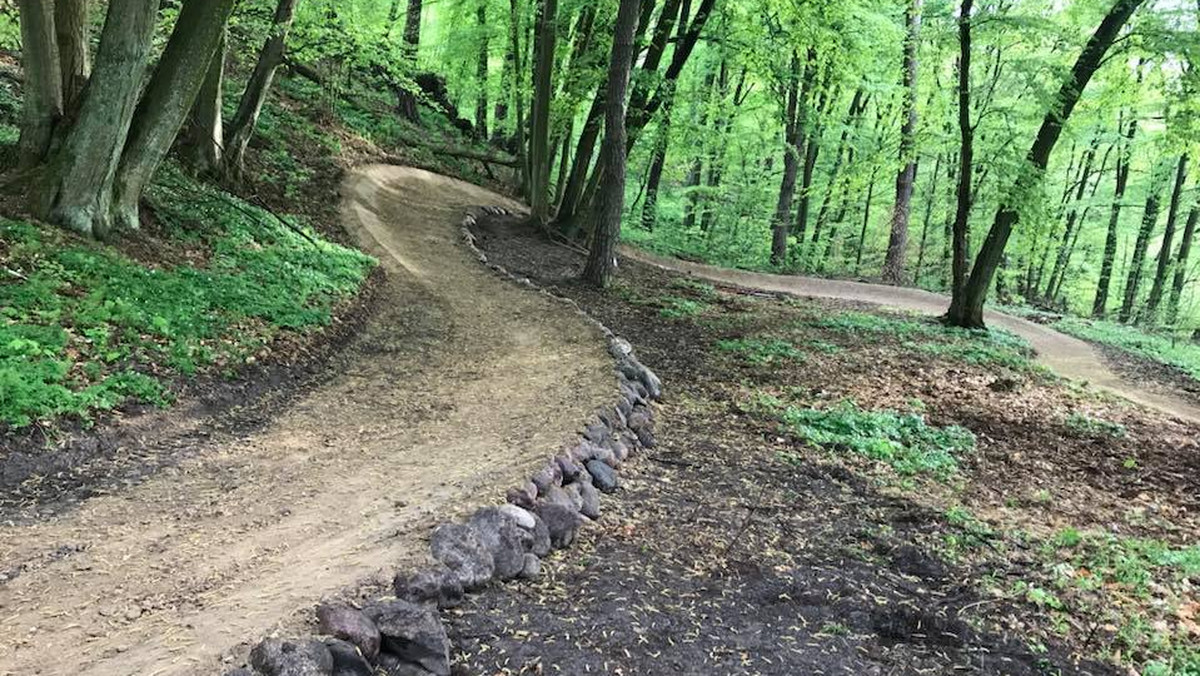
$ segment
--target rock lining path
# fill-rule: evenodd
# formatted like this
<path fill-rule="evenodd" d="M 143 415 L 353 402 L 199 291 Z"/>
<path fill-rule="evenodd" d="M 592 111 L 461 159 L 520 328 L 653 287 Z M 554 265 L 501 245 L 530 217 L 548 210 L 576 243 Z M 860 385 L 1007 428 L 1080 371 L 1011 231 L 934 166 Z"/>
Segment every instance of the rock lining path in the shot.
<path fill-rule="evenodd" d="M 760 273 L 724 268 L 659 256 L 629 247 L 621 247 L 621 255 L 644 263 L 695 276 L 714 282 L 748 289 L 863 302 L 936 316 L 944 314 L 949 302 L 948 297 L 919 289 L 809 277 Z M 1200 422 L 1200 408 L 1181 398 L 1123 378 L 1106 365 L 1098 351 L 1089 343 L 1028 320 L 988 310 L 984 316 L 989 325 L 1006 329 L 1028 340 L 1038 353 L 1038 361 L 1061 376 L 1090 383 L 1095 387 L 1115 394 L 1142 405 L 1193 423 Z"/>
<path fill-rule="evenodd" d="M 337 360 L 329 378 L 256 433 L 227 439 L 216 432 L 209 448 L 135 485 L 115 489 L 59 514 L 0 525 L 0 571 L 19 571 L 15 578 L 0 582 L 0 675 L 138 676 L 221 673 L 220 660 L 277 628 L 288 631 L 307 621 L 321 596 L 390 582 L 390 573 L 427 550 L 424 540 L 433 524 L 483 505 L 503 502 L 503 490 L 520 482 L 565 441 L 577 439 L 578 425 L 616 394 L 616 382 L 603 334 L 567 306 L 499 279 L 477 262 L 459 241 L 461 219 L 474 206 L 520 207 L 486 190 L 421 170 L 370 165 L 351 173 L 343 187 L 343 222 L 362 248 L 379 258 L 388 272 L 380 311 Z"/>

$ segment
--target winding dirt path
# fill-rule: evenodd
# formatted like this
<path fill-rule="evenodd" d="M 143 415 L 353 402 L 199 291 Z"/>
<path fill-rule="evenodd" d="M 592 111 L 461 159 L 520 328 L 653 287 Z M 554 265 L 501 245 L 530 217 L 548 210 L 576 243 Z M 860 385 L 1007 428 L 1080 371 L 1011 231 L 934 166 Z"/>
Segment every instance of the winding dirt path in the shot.
<path fill-rule="evenodd" d="M 382 310 L 347 348 L 332 377 L 258 432 L 241 438 L 216 438 L 205 451 L 142 482 L 86 501 L 71 511 L 21 524 L 0 524 L 0 570 L 20 573 L 0 583 L 0 674 L 136 676 L 221 673 L 220 659 L 246 649 L 245 641 L 305 622 L 314 603 L 324 595 L 385 583 L 396 566 L 425 553 L 424 537 L 434 521 L 501 498 L 504 488 L 524 476 L 608 398 L 615 384 L 602 335 L 569 309 L 491 276 L 458 242 L 460 220 L 470 206 L 518 206 L 481 188 L 415 169 L 371 165 L 352 174 L 344 186 L 343 222 L 364 249 L 380 258 L 389 273 Z"/>
<path fill-rule="evenodd" d="M 866 302 L 936 316 L 944 313 L 949 301 L 945 296 L 918 289 L 798 276 L 759 273 L 718 267 L 659 256 L 629 247 L 621 247 L 623 256 L 648 264 L 733 286 L 806 296 Z M 1038 353 L 1038 361 L 1061 376 L 1088 382 L 1095 387 L 1117 394 L 1131 401 L 1190 422 L 1200 422 L 1200 408 L 1178 397 L 1155 391 L 1141 384 L 1124 379 L 1107 366 L 1096 349 L 1086 342 L 1031 321 L 987 310 L 985 318 L 989 325 L 1004 328 L 1027 339 Z"/>

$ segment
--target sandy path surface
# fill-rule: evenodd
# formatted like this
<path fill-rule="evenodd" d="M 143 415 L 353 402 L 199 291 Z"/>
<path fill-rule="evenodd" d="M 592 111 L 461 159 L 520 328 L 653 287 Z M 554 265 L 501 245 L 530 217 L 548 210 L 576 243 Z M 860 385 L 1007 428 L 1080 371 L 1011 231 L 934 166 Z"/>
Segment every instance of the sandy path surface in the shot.
<path fill-rule="evenodd" d="M 808 296 L 866 302 L 936 316 L 944 314 L 949 304 L 947 297 L 924 290 L 830 279 L 760 273 L 723 268 L 659 256 L 629 247 L 622 247 L 621 254 L 635 260 L 725 284 L 746 288 Z M 1139 383 L 1124 379 L 1106 365 L 1098 352 L 1089 343 L 1030 321 L 988 310 L 984 316 L 989 325 L 1006 329 L 1027 339 L 1038 353 L 1038 360 L 1060 376 L 1088 382 L 1098 388 L 1114 393 L 1139 404 L 1191 422 L 1200 422 L 1200 408 L 1178 397 L 1152 390 Z"/>
<path fill-rule="evenodd" d="M 244 642 L 306 621 L 314 603 L 323 596 L 386 581 L 396 566 L 425 554 L 424 538 L 435 520 L 493 501 L 575 431 L 610 396 L 614 378 L 600 333 L 567 308 L 493 277 L 458 243 L 459 223 L 469 206 L 518 206 L 485 190 L 420 170 L 372 165 L 353 173 L 344 186 L 343 222 L 365 250 L 379 257 L 389 273 L 381 311 L 347 347 L 336 373 L 259 431 L 239 438 L 215 439 L 211 448 L 141 482 L 88 500 L 69 512 L 20 524 L 0 524 L 0 570 L 20 572 L 0 585 L 0 674 L 132 675 L 221 673 L 221 658 L 246 649 Z"/>

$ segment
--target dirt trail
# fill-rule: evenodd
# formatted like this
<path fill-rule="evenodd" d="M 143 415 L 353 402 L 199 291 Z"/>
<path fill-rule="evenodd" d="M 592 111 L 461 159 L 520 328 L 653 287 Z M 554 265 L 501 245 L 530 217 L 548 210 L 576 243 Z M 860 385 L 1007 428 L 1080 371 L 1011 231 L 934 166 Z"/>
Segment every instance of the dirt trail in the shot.
<path fill-rule="evenodd" d="M 364 249 L 379 257 L 389 272 L 382 311 L 349 346 L 330 379 L 253 435 L 214 441 L 211 448 L 140 483 L 88 500 L 69 512 L 19 525 L 0 524 L 0 571 L 19 571 L 15 578 L 0 582 L 0 674 L 129 675 L 220 673 L 220 658 L 245 648 L 243 641 L 305 621 L 310 608 L 321 596 L 385 581 L 393 567 L 424 552 L 423 538 L 436 515 L 445 516 L 500 499 L 501 493 L 573 432 L 611 393 L 613 375 L 600 333 L 575 314 L 541 296 L 498 281 L 458 244 L 458 223 L 469 206 L 517 206 L 480 188 L 415 169 L 373 166 L 356 171 L 344 185 L 343 221 Z"/>
<path fill-rule="evenodd" d="M 948 298 L 925 290 L 828 279 L 759 273 L 723 268 L 659 256 L 628 247 L 622 247 L 621 255 L 662 268 L 691 274 L 711 281 L 740 287 L 808 296 L 866 302 L 931 315 L 942 315 L 948 305 Z M 1060 376 L 1088 382 L 1096 387 L 1119 395 L 1137 403 L 1191 422 L 1200 422 L 1200 408 L 1178 397 L 1151 390 L 1142 385 L 1122 378 L 1105 364 L 1099 353 L 1089 343 L 1030 321 L 988 310 L 984 316 L 989 325 L 1006 329 L 1027 339 L 1037 351 L 1039 361 Z"/>

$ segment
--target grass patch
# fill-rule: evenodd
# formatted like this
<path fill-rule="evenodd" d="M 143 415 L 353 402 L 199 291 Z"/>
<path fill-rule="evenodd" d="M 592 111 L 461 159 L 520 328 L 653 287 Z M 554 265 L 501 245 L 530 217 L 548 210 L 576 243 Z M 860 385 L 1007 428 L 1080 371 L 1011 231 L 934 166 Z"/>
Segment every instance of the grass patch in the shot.
<path fill-rule="evenodd" d="M 664 318 L 673 319 L 683 319 L 695 317 L 703 314 L 708 307 L 705 303 L 677 296 L 666 296 L 659 299 L 660 306 L 659 315 Z"/>
<path fill-rule="evenodd" d="M 324 241 L 296 220 L 283 223 L 264 212 L 215 189 L 195 183 L 168 166 L 146 196 L 171 246 L 185 247 L 194 263 L 148 267 L 112 248 L 74 238 L 61 231 L 14 220 L 0 220 L 0 262 L 24 278 L 11 277 L 0 284 L 0 424 L 17 427 L 69 414 L 88 420 L 95 411 L 111 409 L 131 399 L 163 405 L 168 400 L 164 381 L 178 374 L 192 374 L 205 367 L 232 368 L 258 353 L 278 334 L 328 324 L 335 303 L 356 293 L 374 263 L 368 256 Z"/>
<path fill-rule="evenodd" d="M 721 340 L 717 344 L 718 349 L 739 354 L 748 362 L 758 365 L 785 362 L 803 362 L 806 357 L 805 353 L 798 349 L 790 342 L 778 339 L 750 339 Z"/>
<path fill-rule="evenodd" d="M 923 414 L 885 410 L 864 410 L 851 400 L 845 400 L 828 409 L 801 408 L 784 404 L 776 398 L 764 395 L 756 398 L 752 405 L 753 411 L 770 416 L 779 421 L 783 429 L 812 445 L 840 452 L 849 452 L 886 464 L 902 476 L 928 474 L 944 480 L 958 470 L 957 456 L 975 449 L 975 437 L 970 431 L 958 426 L 940 427 L 928 424 Z"/>
<path fill-rule="evenodd" d="M 1126 429 L 1124 425 L 1092 417 L 1078 413 L 1072 413 L 1064 422 L 1065 426 L 1074 437 L 1096 439 L 1102 438 L 1121 439 L 1126 436 Z"/>

